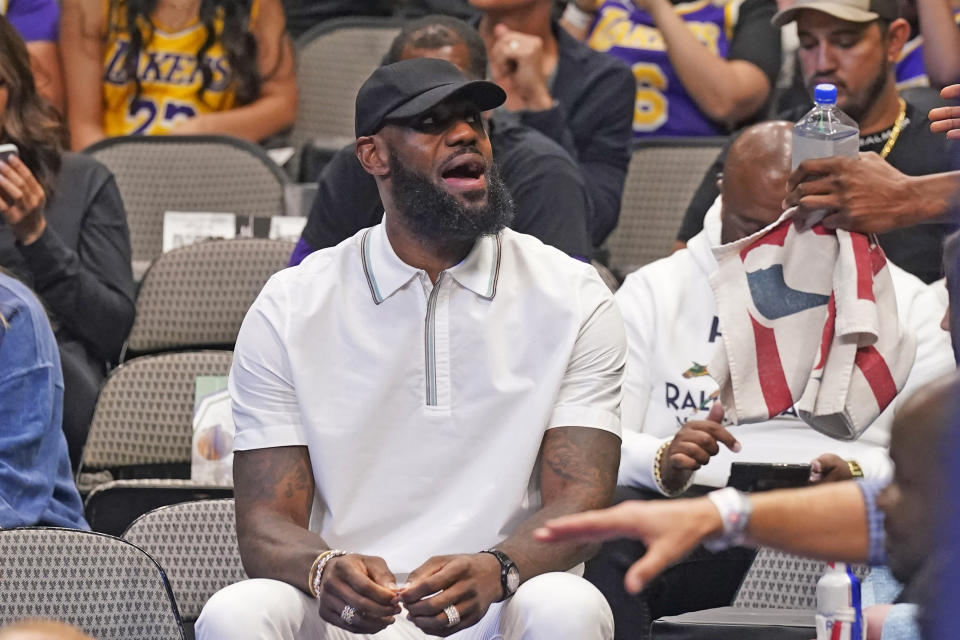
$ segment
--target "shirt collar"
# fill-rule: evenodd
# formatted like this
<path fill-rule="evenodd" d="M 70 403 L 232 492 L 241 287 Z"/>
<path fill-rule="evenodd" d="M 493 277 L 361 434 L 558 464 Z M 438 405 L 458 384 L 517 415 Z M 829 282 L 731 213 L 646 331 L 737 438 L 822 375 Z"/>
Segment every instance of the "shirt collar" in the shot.
<path fill-rule="evenodd" d="M 446 270 L 460 285 L 472 291 L 481 297 L 491 301 L 495 297 L 500 268 L 501 242 L 500 234 L 483 236 L 479 238 L 466 258 L 458 264 Z"/>
<path fill-rule="evenodd" d="M 379 305 L 419 274 L 419 270 L 403 262 L 395 253 L 386 234 L 385 225 L 382 223 L 365 231 L 361 240 L 361 258 L 365 276 L 374 302 Z M 499 234 L 481 236 L 465 259 L 458 264 L 446 270 L 460 285 L 489 300 L 494 299 L 500 271 L 501 239 Z"/>
<path fill-rule="evenodd" d="M 365 276 L 374 302 L 378 305 L 406 284 L 418 274 L 419 270 L 403 262 L 395 253 L 386 235 L 385 226 L 382 221 L 380 224 L 366 230 L 363 234 L 361 241 L 361 258 Z"/>

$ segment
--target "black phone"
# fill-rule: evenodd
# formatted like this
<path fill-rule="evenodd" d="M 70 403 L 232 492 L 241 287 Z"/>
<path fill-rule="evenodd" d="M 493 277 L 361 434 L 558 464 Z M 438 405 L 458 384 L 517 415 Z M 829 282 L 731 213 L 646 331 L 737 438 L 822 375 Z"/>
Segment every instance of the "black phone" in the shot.
<path fill-rule="evenodd" d="M 801 487 L 808 485 L 811 469 L 811 464 L 761 463 L 746 463 L 736 462 L 731 464 L 731 471 L 727 485 L 746 492 L 766 491 L 776 489 Z"/>
<path fill-rule="evenodd" d="M 19 154 L 18 148 L 14 144 L 9 143 L 5 144 L 0 144 L 0 161 L 6 161 L 10 156 Z"/>

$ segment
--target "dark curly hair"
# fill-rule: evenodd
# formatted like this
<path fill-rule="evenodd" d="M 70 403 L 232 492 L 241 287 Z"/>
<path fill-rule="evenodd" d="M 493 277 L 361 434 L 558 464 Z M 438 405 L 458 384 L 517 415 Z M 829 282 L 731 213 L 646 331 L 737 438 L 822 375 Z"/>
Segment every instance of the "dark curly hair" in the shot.
<path fill-rule="evenodd" d="M 213 75 L 207 55 L 211 47 L 219 41 L 225 50 L 239 104 L 247 104 L 254 101 L 260 94 L 262 80 L 257 65 L 257 42 L 249 27 L 249 17 L 253 0 L 200 0 L 199 19 L 206 29 L 206 39 L 196 54 L 197 62 L 202 74 L 202 82 L 198 92 L 199 99 L 203 100 L 213 81 Z M 110 33 L 127 34 L 131 43 L 125 55 L 123 67 L 127 77 L 133 80 L 135 87 L 135 97 L 140 97 L 141 83 L 138 73 L 138 64 L 142 50 L 150 43 L 155 27 L 150 17 L 157 6 L 159 0 L 110 0 Z M 216 30 L 216 20 L 222 18 L 223 31 Z"/>
<path fill-rule="evenodd" d="M 55 109 L 44 99 L 38 95 L 30 65 L 30 59 L 25 45 L 19 35 L 6 18 L 0 15 L 0 83 L 7 93 L 6 106 L 0 119 L 0 142 L 17 145 L 19 157 L 36 178 L 49 196 L 61 165 L 61 152 L 66 141 L 65 128 Z"/>

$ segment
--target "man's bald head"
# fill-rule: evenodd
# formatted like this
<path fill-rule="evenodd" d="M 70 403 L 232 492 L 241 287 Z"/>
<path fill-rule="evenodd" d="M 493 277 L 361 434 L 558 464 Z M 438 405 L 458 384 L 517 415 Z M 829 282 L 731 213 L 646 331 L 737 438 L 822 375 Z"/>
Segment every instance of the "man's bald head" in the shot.
<path fill-rule="evenodd" d="M 75 627 L 61 622 L 42 620 L 29 620 L 7 626 L 0 630 L 0 640 L 94 640 L 92 638 Z"/>
<path fill-rule="evenodd" d="M 778 218 L 782 212 L 781 204 L 785 196 L 787 179 L 791 169 L 791 152 L 793 124 L 785 121 L 769 121 L 754 125 L 744 130 L 730 146 L 724 165 L 721 186 L 722 209 L 721 216 L 723 226 L 721 237 L 723 243 L 731 242 L 751 234 L 766 226 Z"/>

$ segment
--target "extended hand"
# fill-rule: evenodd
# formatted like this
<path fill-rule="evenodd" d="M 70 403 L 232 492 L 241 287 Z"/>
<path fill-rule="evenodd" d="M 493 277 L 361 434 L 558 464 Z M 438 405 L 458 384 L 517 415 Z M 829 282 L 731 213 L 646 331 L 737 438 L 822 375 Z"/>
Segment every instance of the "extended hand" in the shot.
<path fill-rule="evenodd" d="M 929 113 L 928 117 L 931 122 L 930 129 L 933 133 L 945 132 L 947 138 L 954 139 L 960 139 L 960 106 L 948 106 L 932 109 Z M 960 84 L 956 84 L 945 87 L 941 91 L 941 96 L 946 99 L 960 99 Z"/>
<path fill-rule="evenodd" d="M 663 570 L 685 556 L 705 538 L 722 530 L 722 524 L 718 511 L 707 498 L 674 500 L 628 501 L 607 509 L 566 516 L 548 521 L 533 533 L 536 539 L 545 542 L 575 541 L 595 542 L 624 537 L 642 540 L 648 548 L 643 556 L 629 568 L 624 579 L 627 592 L 637 593 Z"/>
<path fill-rule="evenodd" d="M 695 471 L 708 463 L 711 457 L 719 452 L 719 442 L 725 444 L 730 451 L 739 452 L 741 445 L 731 433 L 719 423 L 723 418 L 723 409 L 719 402 L 715 402 L 705 420 L 687 422 L 678 432 L 664 453 L 661 462 L 661 481 L 668 490 L 675 491 L 683 487 Z"/>
<path fill-rule="evenodd" d="M 489 51 L 489 57 L 492 80 L 502 87 L 507 94 L 506 108 L 512 110 L 546 110 L 552 106 L 553 100 L 547 87 L 547 79 L 543 69 L 544 62 L 543 43 L 539 37 L 511 30 L 499 23 L 494 29 L 495 40 Z"/>
<path fill-rule="evenodd" d="M 43 233 L 46 223 L 43 213 L 46 196 L 43 189 L 32 173 L 17 156 L 10 156 L 6 162 L 0 162 L 0 214 L 11 228 L 18 241 L 25 245 L 31 244 Z"/>
<path fill-rule="evenodd" d="M 390 572 L 384 560 L 378 557 L 350 554 L 329 560 L 324 570 L 319 593 L 320 615 L 325 621 L 355 633 L 374 634 L 394 622 L 394 616 L 400 613 L 394 575 Z M 356 608 L 356 613 L 349 625 L 341 616 L 345 606 Z"/>
<path fill-rule="evenodd" d="M 410 574 L 407 585 L 399 594 L 407 609 L 409 619 L 419 628 L 430 635 L 447 636 L 473 625 L 483 617 L 490 605 L 502 597 L 499 562 L 493 555 L 485 553 L 432 557 Z M 460 619 L 457 624 L 449 625 L 450 620 L 444 609 L 455 606 Z"/>
<path fill-rule="evenodd" d="M 834 454 L 827 453 L 818 457 L 811 462 L 811 469 L 810 482 L 813 484 L 844 481 L 854 478 L 846 461 L 840 457 Z"/>
<path fill-rule="evenodd" d="M 877 153 L 860 153 L 859 158 L 837 157 L 805 160 L 789 177 L 784 208 L 798 206 L 797 218 L 801 220 L 815 211 L 828 210 L 828 214 L 823 220 L 823 226 L 833 229 L 839 228 L 862 233 L 882 233 L 911 223 L 904 216 L 902 207 L 909 204 L 909 178 L 881 158 Z"/>

